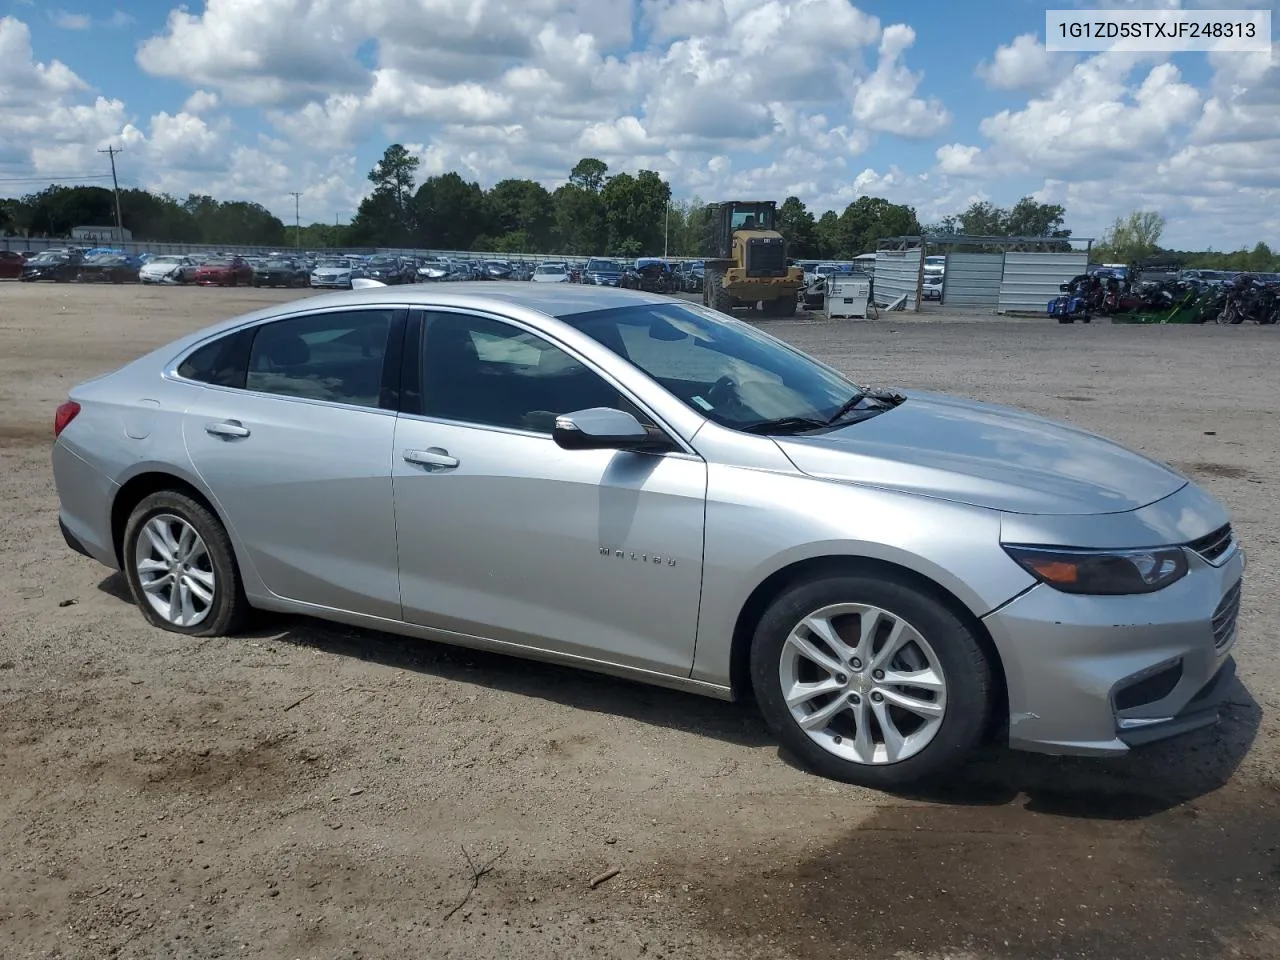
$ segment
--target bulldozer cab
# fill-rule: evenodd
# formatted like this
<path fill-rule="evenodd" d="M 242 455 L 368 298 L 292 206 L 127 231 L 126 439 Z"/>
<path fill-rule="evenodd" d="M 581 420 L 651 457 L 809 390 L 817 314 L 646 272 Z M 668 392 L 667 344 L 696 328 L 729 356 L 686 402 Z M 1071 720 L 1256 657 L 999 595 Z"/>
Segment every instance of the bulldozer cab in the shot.
<path fill-rule="evenodd" d="M 740 231 L 761 232 L 775 232 L 776 204 L 772 201 L 730 201 L 718 204 L 714 225 L 711 256 L 717 259 L 728 260 L 733 259 L 733 234 Z"/>

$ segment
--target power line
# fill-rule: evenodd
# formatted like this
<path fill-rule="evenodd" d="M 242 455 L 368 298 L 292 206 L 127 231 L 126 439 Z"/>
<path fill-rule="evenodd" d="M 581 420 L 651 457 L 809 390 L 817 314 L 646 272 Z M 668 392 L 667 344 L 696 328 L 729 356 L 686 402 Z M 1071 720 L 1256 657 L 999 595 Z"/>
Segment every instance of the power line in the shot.
<path fill-rule="evenodd" d="M 98 153 L 107 153 L 110 158 L 115 201 L 116 223 L 118 234 L 118 242 L 124 242 L 124 235 L 121 212 L 118 180 L 116 174 L 115 155 L 123 150 L 110 145 L 104 150 L 99 150 Z"/>
<path fill-rule="evenodd" d="M 41 176 L 19 177 L 8 177 L 0 178 L 0 183 L 53 183 L 69 181 L 76 181 L 106 179 L 111 176 L 107 174 L 100 174 L 96 175 Z"/>

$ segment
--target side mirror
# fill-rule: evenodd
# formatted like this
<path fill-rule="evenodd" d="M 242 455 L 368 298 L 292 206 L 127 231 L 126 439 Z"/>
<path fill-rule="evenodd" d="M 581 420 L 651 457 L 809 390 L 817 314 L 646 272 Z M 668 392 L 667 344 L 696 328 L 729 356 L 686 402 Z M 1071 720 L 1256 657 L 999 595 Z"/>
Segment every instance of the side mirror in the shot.
<path fill-rule="evenodd" d="M 561 415 L 556 418 L 552 433 L 553 439 L 561 448 L 569 450 L 609 449 L 634 449 L 650 445 L 653 441 L 643 425 L 631 414 L 621 410 L 604 407 L 596 407 Z"/>

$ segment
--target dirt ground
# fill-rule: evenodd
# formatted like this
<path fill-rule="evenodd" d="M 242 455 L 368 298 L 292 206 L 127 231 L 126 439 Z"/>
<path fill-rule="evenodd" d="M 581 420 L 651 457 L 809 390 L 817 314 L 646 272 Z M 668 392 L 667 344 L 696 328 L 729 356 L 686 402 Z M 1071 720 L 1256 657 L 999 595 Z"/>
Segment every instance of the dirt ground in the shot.
<path fill-rule="evenodd" d="M 1250 558 L 1237 655 L 1241 681 L 1221 726 L 1116 762 L 1058 760 L 991 749 L 941 795 L 904 799 L 848 788 L 802 772 L 774 744 L 751 709 L 561 669 L 293 618 L 267 619 L 247 636 L 194 643 L 150 629 L 126 600 L 121 580 L 62 544 L 48 459 L 53 411 L 70 387 L 193 328 L 301 292 L 18 285 L 0 284 L 0 956 L 7 958 L 622 958 L 926 960 L 1273 958 L 1280 956 L 1280 783 L 1278 765 L 1280 523 L 1273 489 L 1280 481 L 1280 333 L 1271 328 L 1088 326 L 901 314 L 876 322 L 774 321 L 768 328 L 866 381 L 948 391 L 1067 419 L 1176 464 L 1227 501 Z M 611 868 L 620 872 L 593 889 L 588 881 Z"/>

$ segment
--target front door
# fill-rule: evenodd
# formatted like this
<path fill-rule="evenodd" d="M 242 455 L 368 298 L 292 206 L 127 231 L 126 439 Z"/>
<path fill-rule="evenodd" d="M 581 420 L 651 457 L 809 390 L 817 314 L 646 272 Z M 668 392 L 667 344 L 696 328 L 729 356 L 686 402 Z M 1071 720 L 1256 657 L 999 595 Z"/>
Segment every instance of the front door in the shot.
<path fill-rule="evenodd" d="M 425 315 L 421 370 L 421 415 L 401 414 L 396 427 L 393 464 L 401 591 L 406 621 L 681 677 L 691 671 L 701 586 L 706 467 L 694 454 L 562 450 L 549 436 L 555 415 L 595 406 L 631 407 L 614 386 L 557 346 L 519 326 L 493 318 L 443 311 Z"/>
<path fill-rule="evenodd" d="M 260 578 L 272 593 L 288 600 L 393 619 L 400 619 L 395 527 L 390 466 L 396 422 L 394 402 L 384 402 L 384 365 L 393 336 L 402 336 L 402 310 L 383 308 L 309 313 L 255 327 L 247 344 L 244 376 L 222 377 L 204 388 L 184 416 L 184 435 L 192 463 L 240 540 Z"/>

